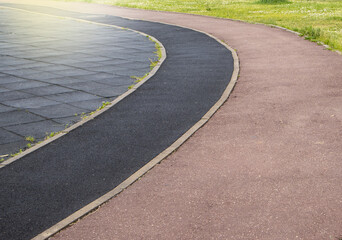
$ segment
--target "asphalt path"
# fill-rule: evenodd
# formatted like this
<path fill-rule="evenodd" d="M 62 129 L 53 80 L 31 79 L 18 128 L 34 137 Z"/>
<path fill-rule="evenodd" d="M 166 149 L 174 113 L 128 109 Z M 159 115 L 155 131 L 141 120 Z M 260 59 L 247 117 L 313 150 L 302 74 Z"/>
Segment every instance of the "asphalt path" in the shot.
<path fill-rule="evenodd" d="M 1 193 L 0 198 L 1 205 L 0 214 L 0 239 L 30 239 L 117 186 L 124 180 L 169 146 L 198 121 L 218 100 L 229 82 L 233 71 L 233 59 L 230 52 L 217 41 L 202 33 L 180 27 L 143 21 L 130 20 L 112 16 L 81 14 L 67 12 L 50 8 L 18 5 L 8 5 L 61 16 L 70 16 L 134 29 L 153 36 L 163 43 L 167 51 L 167 58 L 157 73 L 136 91 L 100 116 L 62 137 L 0 170 Z"/>

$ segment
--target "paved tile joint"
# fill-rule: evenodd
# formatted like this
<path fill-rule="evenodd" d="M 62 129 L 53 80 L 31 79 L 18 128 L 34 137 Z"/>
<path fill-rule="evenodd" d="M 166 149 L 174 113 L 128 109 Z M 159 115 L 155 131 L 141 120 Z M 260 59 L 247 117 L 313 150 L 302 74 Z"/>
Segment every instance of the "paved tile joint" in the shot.
<path fill-rule="evenodd" d="M 0 156 L 16 152 L 28 144 L 24 137 L 31 136 L 38 140 L 43 138 L 49 133 L 63 130 L 65 126 L 74 123 L 80 119 L 80 114 L 90 112 L 101 106 L 103 101 L 110 101 L 126 91 L 135 82 L 130 76 L 142 76 L 150 71 L 150 60 L 156 60 L 154 43 L 142 35 L 131 31 L 64 19 L 45 16 L 5 9 L 0 9 L 0 63 Z"/>

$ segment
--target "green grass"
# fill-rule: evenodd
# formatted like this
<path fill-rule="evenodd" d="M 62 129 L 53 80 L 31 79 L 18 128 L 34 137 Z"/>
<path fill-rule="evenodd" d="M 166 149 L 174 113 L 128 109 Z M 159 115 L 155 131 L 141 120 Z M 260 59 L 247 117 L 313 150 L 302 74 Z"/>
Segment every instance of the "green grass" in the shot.
<path fill-rule="evenodd" d="M 83 114 L 83 112 L 81 118 L 83 119 L 87 118 L 87 117 L 92 115 L 101 110 L 107 106 L 112 104 L 112 103 L 107 101 L 103 101 L 101 106 L 99 106 L 96 110 L 91 112 L 88 114 Z"/>
<path fill-rule="evenodd" d="M 159 58 L 155 61 L 151 61 L 153 60 L 149 59 L 150 61 L 150 67 L 151 71 L 155 66 L 157 66 L 158 63 L 162 56 L 162 53 L 160 44 L 157 42 L 155 42 L 155 45 L 156 51 L 153 53 Z M 150 37 L 149 39 L 152 41 L 153 41 Z"/>
<path fill-rule="evenodd" d="M 68 1 L 78 1 L 107 4 L 126 7 L 167 11 L 188 13 L 234 19 L 252 22 L 275 25 L 287 28 L 298 32 L 306 36 L 309 40 L 321 42 L 328 45 L 333 49 L 342 51 L 342 0 L 65 0 Z"/>
<path fill-rule="evenodd" d="M 157 60 L 155 61 L 149 58 L 150 64 L 150 70 L 152 71 L 153 68 L 157 66 L 159 62 L 162 57 L 162 49 L 161 45 L 157 42 L 156 42 L 149 36 L 146 37 L 151 41 L 155 43 L 155 47 L 156 51 L 152 52 L 157 56 Z M 145 75 L 141 77 L 135 76 L 131 76 L 129 77 L 135 79 L 134 84 L 131 85 L 127 88 L 129 89 L 131 89 L 136 85 L 133 85 L 140 82 L 146 78 L 149 74 L 150 73 L 146 73 Z"/>
<path fill-rule="evenodd" d="M 30 142 L 34 142 L 35 140 L 35 138 L 31 136 L 27 136 L 26 138 L 25 136 L 25 140 Z"/>
<path fill-rule="evenodd" d="M 259 0 L 258 3 L 271 4 L 276 4 L 285 3 L 289 3 L 289 1 L 287 0 Z"/>

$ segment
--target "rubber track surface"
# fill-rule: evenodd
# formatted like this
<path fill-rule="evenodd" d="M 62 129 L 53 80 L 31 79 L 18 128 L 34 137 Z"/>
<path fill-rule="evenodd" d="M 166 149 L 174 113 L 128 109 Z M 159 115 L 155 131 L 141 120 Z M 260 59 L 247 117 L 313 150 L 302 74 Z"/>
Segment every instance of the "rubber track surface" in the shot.
<path fill-rule="evenodd" d="M 1 194 L 0 239 L 30 239 L 66 217 L 114 188 L 170 145 L 199 120 L 221 96 L 231 77 L 233 69 L 233 60 L 230 52 L 221 44 L 204 34 L 191 30 L 179 27 L 142 21 L 129 20 L 112 16 L 96 15 L 89 19 L 93 21 L 116 25 L 133 29 L 152 35 L 162 42 L 167 51 L 167 59 L 156 74 L 135 92 L 103 114 L 59 139 L 0 170 Z M 35 11 L 53 14 L 87 19 L 89 15 L 73 13 L 42 7 L 8 5 Z"/>

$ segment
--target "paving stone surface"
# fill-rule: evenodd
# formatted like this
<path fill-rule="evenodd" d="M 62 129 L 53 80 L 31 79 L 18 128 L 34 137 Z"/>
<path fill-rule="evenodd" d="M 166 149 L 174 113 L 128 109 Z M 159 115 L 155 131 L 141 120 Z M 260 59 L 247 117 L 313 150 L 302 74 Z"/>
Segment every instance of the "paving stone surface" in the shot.
<path fill-rule="evenodd" d="M 144 36 L 129 30 L 97 25 L 68 19 L 56 18 L 8 9 L 0 9 L 0 152 L 0 156 L 13 153 L 26 146 L 25 137 L 32 136 L 38 140 L 43 139 L 47 133 L 63 130 L 66 125 L 71 125 L 80 119 L 79 115 L 93 111 L 103 104 L 102 102 L 111 101 L 126 91 L 134 82 L 133 76 L 143 76 L 150 71 L 150 60 L 157 60 L 154 43 Z"/>

